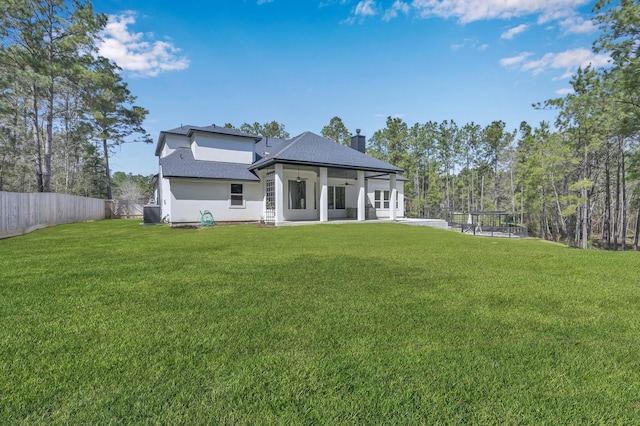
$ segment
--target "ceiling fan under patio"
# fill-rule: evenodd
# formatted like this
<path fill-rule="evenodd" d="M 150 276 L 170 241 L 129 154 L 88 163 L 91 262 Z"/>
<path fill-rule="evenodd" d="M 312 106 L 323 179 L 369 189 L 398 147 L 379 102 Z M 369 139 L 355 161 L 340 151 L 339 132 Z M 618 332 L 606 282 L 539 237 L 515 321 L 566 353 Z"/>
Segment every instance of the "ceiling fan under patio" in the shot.
<path fill-rule="evenodd" d="M 348 177 L 346 172 L 345 175 L 345 181 L 344 185 L 346 186 L 353 185 L 353 184 L 348 182 Z"/>
<path fill-rule="evenodd" d="M 299 167 L 298 169 L 297 178 L 296 177 L 296 182 L 306 181 L 307 179 L 308 178 L 304 178 L 300 177 L 299 171 Z"/>

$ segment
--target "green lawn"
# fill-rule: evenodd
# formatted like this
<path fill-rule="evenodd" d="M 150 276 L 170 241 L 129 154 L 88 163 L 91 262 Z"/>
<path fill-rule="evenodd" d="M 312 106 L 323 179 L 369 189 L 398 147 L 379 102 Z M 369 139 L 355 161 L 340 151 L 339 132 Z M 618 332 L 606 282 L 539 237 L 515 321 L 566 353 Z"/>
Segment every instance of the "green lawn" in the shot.
<path fill-rule="evenodd" d="M 325 225 L 262 229 L 250 225 L 193 229 L 139 226 L 138 221 L 106 221 L 54 227 L 0 242 L 0 424 L 217 424 L 221 423 L 390 424 L 639 424 L 640 416 L 640 254 L 577 250 L 533 240 L 487 239 L 440 230 L 391 224 Z"/>

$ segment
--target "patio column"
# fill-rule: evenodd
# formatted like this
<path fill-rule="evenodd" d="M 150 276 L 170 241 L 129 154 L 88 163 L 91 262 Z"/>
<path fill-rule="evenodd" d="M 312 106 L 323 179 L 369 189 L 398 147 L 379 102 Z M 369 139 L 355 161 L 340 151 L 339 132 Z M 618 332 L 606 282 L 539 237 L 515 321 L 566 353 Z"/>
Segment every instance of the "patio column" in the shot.
<path fill-rule="evenodd" d="M 278 163 L 275 166 L 275 221 L 276 225 L 284 222 L 284 190 L 283 186 L 284 176 L 283 165 Z"/>
<path fill-rule="evenodd" d="M 328 169 L 325 167 L 319 167 L 320 177 L 320 222 L 328 222 Z"/>
<path fill-rule="evenodd" d="M 396 208 L 397 192 L 396 177 L 396 173 L 391 173 L 390 176 L 390 201 L 389 199 L 390 205 L 390 220 L 395 221 L 396 219 Z"/>
<path fill-rule="evenodd" d="M 366 217 L 366 205 L 365 176 L 365 172 L 362 170 L 358 170 L 357 173 L 358 197 L 357 204 L 357 221 L 364 221 Z"/>

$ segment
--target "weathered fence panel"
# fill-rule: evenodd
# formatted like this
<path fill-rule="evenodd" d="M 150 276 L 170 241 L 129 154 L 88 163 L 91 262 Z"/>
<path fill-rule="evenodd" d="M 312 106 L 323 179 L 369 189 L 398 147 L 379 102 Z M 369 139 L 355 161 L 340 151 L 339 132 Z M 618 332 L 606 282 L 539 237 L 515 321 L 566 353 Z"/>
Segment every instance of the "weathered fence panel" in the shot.
<path fill-rule="evenodd" d="M 143 218 L 144 205 L 147 204 L 142 200 L 105 200 L 105 218 L 110 219 L 133 218 Z"/>
<path fill-rule="evenodd" d="M 116 200 L 115 205 L 115 213 L 116 217 L 121 218 L 142 218 L 145 202 L 140 200 Z"/>
<path fill-rule="evenodd" d="M 77 196 L 65 194 L 49 193 L 16 193 L 0 191 L 0 239 L 30 232 L 47 226 L 91 220 L 105 219 L 105 200 Z"/>

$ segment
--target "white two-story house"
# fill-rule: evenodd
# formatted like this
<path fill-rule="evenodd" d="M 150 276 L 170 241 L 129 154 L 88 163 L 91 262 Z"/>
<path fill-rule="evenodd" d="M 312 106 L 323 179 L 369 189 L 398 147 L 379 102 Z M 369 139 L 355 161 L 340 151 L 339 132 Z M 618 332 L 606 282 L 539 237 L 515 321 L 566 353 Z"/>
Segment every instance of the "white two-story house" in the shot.
<path fill-rule="evenodd" d="M 215 221 L 234 222 L 263 221 L 277 225 L 298 221 L 311 221 L 326 222 L 333 219 L 351 219 L 359 221 L 381 218 L 394 220 L 404 216 L 404 178 L 397 175 L 403 170 L 365 154 L 365 137 L 359 134 L 353 136 L 351 148 L 309 132 L 284 140 L 249 135 L 228 128 L 215 126 L 200 127 L 188 125 L 160 132 L 155 155 L 159 157 L 159 170 L 156 197 L 164 220 L 175 225 L 199 222 L 201 212 L 211 211 Z"/>

